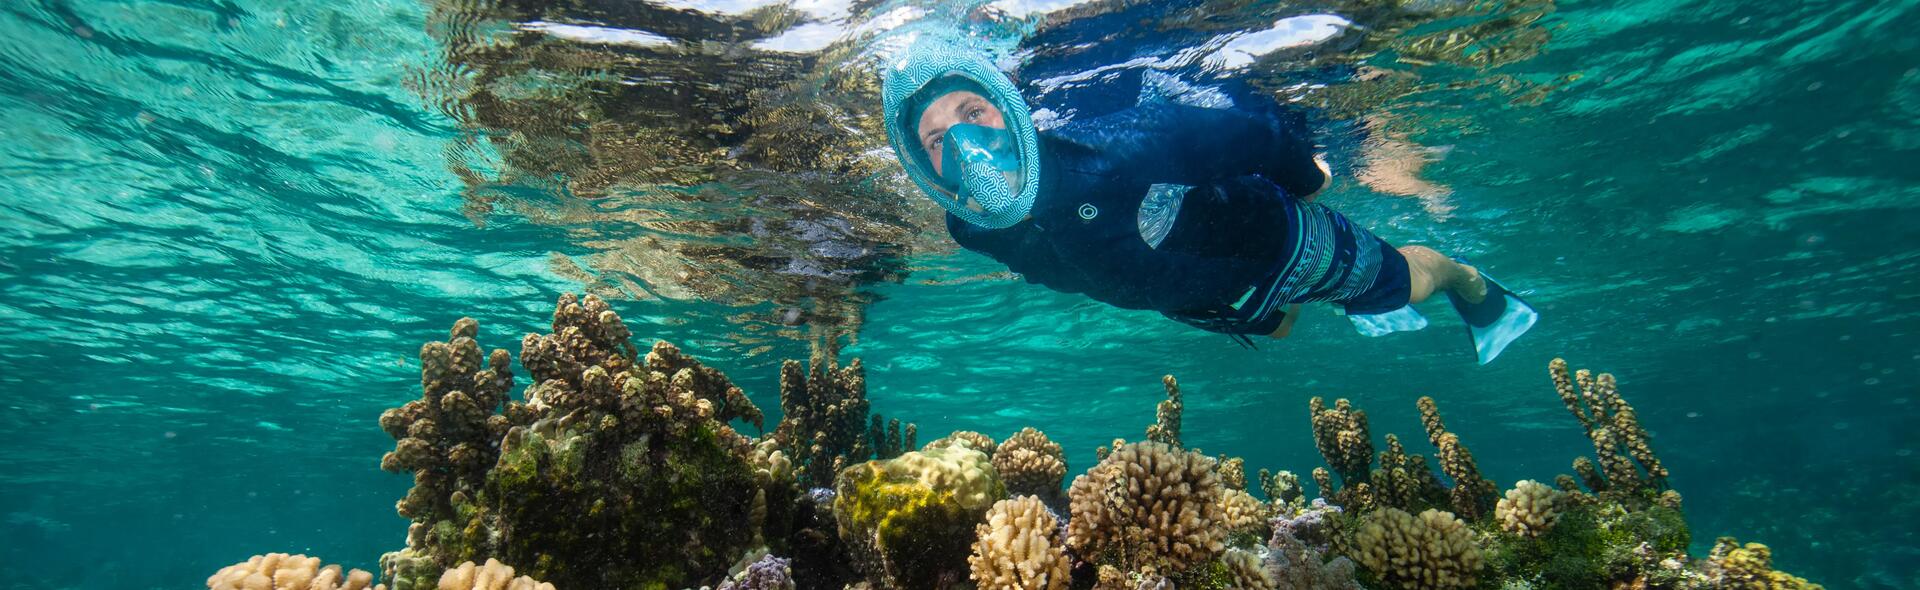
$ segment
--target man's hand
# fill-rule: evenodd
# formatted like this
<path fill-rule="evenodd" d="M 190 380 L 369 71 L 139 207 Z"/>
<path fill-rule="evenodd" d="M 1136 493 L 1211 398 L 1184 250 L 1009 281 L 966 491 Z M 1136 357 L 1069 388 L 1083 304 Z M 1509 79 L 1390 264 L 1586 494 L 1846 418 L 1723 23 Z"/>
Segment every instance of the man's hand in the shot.
<path fill-rule="evenodd" d="M 1332 175 L 1331 170 L 1324 153 L 1314 155 L 1313 160 L 1316 166 L 1322 173 L 1324 178 L 1319 188 L 1312 192 L 1300 197 L 1303 201 L 1311 202 L 1323 191 L 1331 184 Z"/>
<path fill-rule="evenodd" d="M 1297 319 L 1302 308 L 1301 304 L 1292 304 L 1287 309 L 1285 313 L 1286 314 L 1278 328 L 1268 336 L 1276 339 L 1283 338 L 1289 335 L 1294 324 Z"/>

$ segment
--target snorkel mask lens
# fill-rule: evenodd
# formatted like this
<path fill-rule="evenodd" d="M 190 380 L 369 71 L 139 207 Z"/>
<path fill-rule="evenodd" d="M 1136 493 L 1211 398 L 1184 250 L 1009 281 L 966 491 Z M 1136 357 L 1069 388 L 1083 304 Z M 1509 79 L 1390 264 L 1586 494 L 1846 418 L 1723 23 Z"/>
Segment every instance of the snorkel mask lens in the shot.
<path fill-rule="evenodd" d="M 1011 203 L 1022 188 L 1021 164 L 1015 138 L 1008 130 L 972 124 L 955 124 L 948 128 L 943 139 L 941 169 L 941 183 L 954 192 L 958 204 L 976 212 L 981 212 Z"/>

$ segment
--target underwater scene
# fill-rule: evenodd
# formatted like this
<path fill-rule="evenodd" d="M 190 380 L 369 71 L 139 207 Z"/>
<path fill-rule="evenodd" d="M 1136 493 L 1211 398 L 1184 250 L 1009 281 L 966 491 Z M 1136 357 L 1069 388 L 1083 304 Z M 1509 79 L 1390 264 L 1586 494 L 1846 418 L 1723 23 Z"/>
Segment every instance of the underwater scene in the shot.
<path fill-rule="evenodd" d="M 1516 0 L 7 0 L 0 16 L 0 589 L 1375 589 L 1920 589 L 1920 66 L 1920 0 Z"/>

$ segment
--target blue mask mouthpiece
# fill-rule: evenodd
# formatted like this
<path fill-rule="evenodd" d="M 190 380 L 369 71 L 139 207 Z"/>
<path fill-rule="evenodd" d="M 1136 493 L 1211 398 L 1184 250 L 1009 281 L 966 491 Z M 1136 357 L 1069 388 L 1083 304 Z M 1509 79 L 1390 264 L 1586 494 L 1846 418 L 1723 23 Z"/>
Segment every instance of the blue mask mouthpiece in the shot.
<path fill-rule="evenodd" d="M 973 124 L 955 124 L 947 129 L 943 139 L 941 169 L 943 184 L 954 192 L 958 205 L 977 212 L 996 209 L 1012 203 L 1022 188 L 1021 164 L 1016 139 L 1010 131 Z"/>

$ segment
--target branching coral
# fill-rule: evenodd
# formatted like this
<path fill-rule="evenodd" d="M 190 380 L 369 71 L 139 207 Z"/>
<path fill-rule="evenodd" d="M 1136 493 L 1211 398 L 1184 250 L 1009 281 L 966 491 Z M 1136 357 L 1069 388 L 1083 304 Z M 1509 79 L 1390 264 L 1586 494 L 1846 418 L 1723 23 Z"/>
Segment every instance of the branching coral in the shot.
<path fill-rule="evenodd" d="M 1176 447 L 1182 446 L 1181 437 L 1181 422 L 1184 406 L 1177 380 L 1172 375 L 1165 375 L 1163 381 L 1167 398 L 1156 405 L 1156 423 L 1147 429 L 1146 434 L 1148 440 Z"/>
<path fill-rule="evenodd" d="M 1471 530 L 1451 513 L 1429 509 L 1416 516 L 1394 508 L 1384 508 L 1369 514 L 1356 538 L 1358 561 L 1390 588 L 1439 590 L 1473 587 L 1483 563 L 1480 550 L 1475 546 Z"/>
<path fill-rule="evenodd" d="M 831 486 L 836 473 L 848 465 L 867 460 L 877 454 L 882 458 L 894 456 L 912 445 L 915 427 L 907 424 L 904 435 L 897 419 L 884 427 L 882 417 L 875 414 L 869 427 L 869 411 L 863 366 L 857 358 L 845 367 L 838 367 L 830 353 L 813 359 L 811 373 L 804 371 L 801 362 L 789 360 L 782 365 L 780 384 L 781 405 L 784 417 L 772 436 L 794 464 L 797 478 L 808 487 Z"/>
<path fill-rule="evenodd" d="M 971 567 L 971 576 L 980 590 L 1065 590 L 1070 582 L 1070 562 L 1065 549 L 1064 539 L 1059 537 L 1060 522 L 1041 500 L 1031 496 L 1021 496 L 1016 498 L 997 502 L 987 511 L 986 522 L 976 526 L 976 539 L 968 560 Z"/>
<path fill-rule="evenodd" d="M 1069 490 L 1071 513 L 1068 543 L 1080 557 L 1096 564 L 1113 566 L 1125 571 L 1151 570 L 1174 573 L 1185 571 L 1209 561 L 1223 551 L 1226 538 L 1225 515 L 1220 499 L 1223 490 L 1211 458 L 1154 441 L 1122 445 L 1086 473 L 1076 478 Z"/>
<path fill-rule="evenodd" d="M 1448 490 L 1449 498 L 1456 513 L 1464 515 L 1471 519 L 1483 516 L 1491 509 L 1498 491 L 1493 483 L 1482 476 L 1471 454 L 1454 433 L 1448 432 L 1432 398 L 1423 396 L 1417 402 L 1429 440 L 1435 446 L 1442 469 L 1453 481 L 1453 486 Z"/>
<path fill-rule="evenodd" d="M 444 572 L 438 583 L 438 590 L 555 590 L 555 586 L 526 576 L 515 576 L 514 568 L 489 558 L 484 565 L 477 565 L 472 562 L 465 562 Z"/>
<path fill-rule="evenodd" d="M 1595 472 L 1590 465 L 1585 469 L 1576 464 L 1582 478 L 1593 492 L 1609 491 L 1650 497 L 1664 489 L 1668 472 L 1651 449 L 1649 434 L 1641 427 L 1635 410 L 1619 395 L 1615 378 L 1606 372 L 1596 376 L 1586 369 L 1570 372 L 1566 360 L 1557 358 L 1550 362 L 1549 371 L 1557 393 L 1568 411 L 1582 424 L 1593 444 L 1601 469 Z"/>
<path fill-rule="evenodd" d="M 1032 495 L 1051 501 L 1059 496 L 1067 467 L 1062 447 L 1047 437 L 1042 431 L 1028 427 L 1002 441 L 992 456 L 992 463 L 1011 494 Z"/>
<path fill-rule="evenodd" d="M 1323 398 L 1317 396 L 1310 399 L 1311 424 L 1316 446 L 1328 464 L 1341 478 L 1341 485 L 1348 487 L 1367 481 L 1373 453 L 1365 411 L 1354 409 L 1347 399 L 1337 399 L 1332 409 L 1326 407 Z"/>
<path fill-rule="evenodd" d="M 373 574 L 356 569 L 343 572 L 339 565 L 321 565 L 320 559 L 303 555 L 288 555 L 281 552 L 252 556 L 248 561 L 225 567 L 207 579 L 206 585 L 209 590 L 361 590 L 366 589 L 385 590 L 385 586 L 371 586 Z"/>
<path fill-rule="evenodd" d="M 1527 537 L 1539 537 L 1553 527 L 1562 510 L 1563 493 L 1532 480 L 1524 480 L 1519 482 L 1496 503 L 1495 514 L 1503 530 Z"/>
<path fill-rule="evenodd" d="M 840 537 L 850 544 L 857 564 L 873 583 L 883 588 L 941 588 L 965 579 L 969 542 L 988 507 L 1006 495 L 986 456 L 956 443 L 941 448 L 907 453 L 893 459 L 866 462 L 846 469 L 836 478 L 834 508 Z"/>
<path fill-rule="evenodd" d="M 1375 498 L 1381 505 L 1395 507 L 1404 510 L 1415 510 L 1447 502 L 1447 492 L 1441 485 L 1422 456 L 1407 454 L 1396 435 L 1388 434 L 1385 438 L 1388 449 L 1381 452 L 1378 461 L 1379 467 L 1372 472 L 1372 486 L 1376 491 Z"/>
<path fill-rule="evenodd" d="M 381 468 L 389 472 L 413 472 L 415 485 L 396 507 L 399 514 L 414 521 L 417 530 L 455 517 L 450 501 L 455 493 L 474 494 L 481 488 L 487 470 L 498 458 L 497 442 L 510 426 L 508 416 L 498 414 L 504 403 L 510 406 L 509 414 L 523 414 L 517 403 L 509 404 L 506 399 L 513 382 L 508 351 L 496 349 L 486 356 L 484 367 L 477 339 L 478 323 L 470 318 L 462 318 L 454 324 L 447 342 L 428 342 L 420 348 L 422 397 L 382 413 L 379 425 L 396 440 L 395 449 L 382 457 Z"/>
<path fill-rule="evenodd" d="M 1256 539 L 1266 536 L 1267 519 L 1270 517 L 1268 507 L 1250 494 L 1242 490 L 1224 489 L 1220 495 L 1222 523 L 1230 536 L 1249 535 Z"/>

